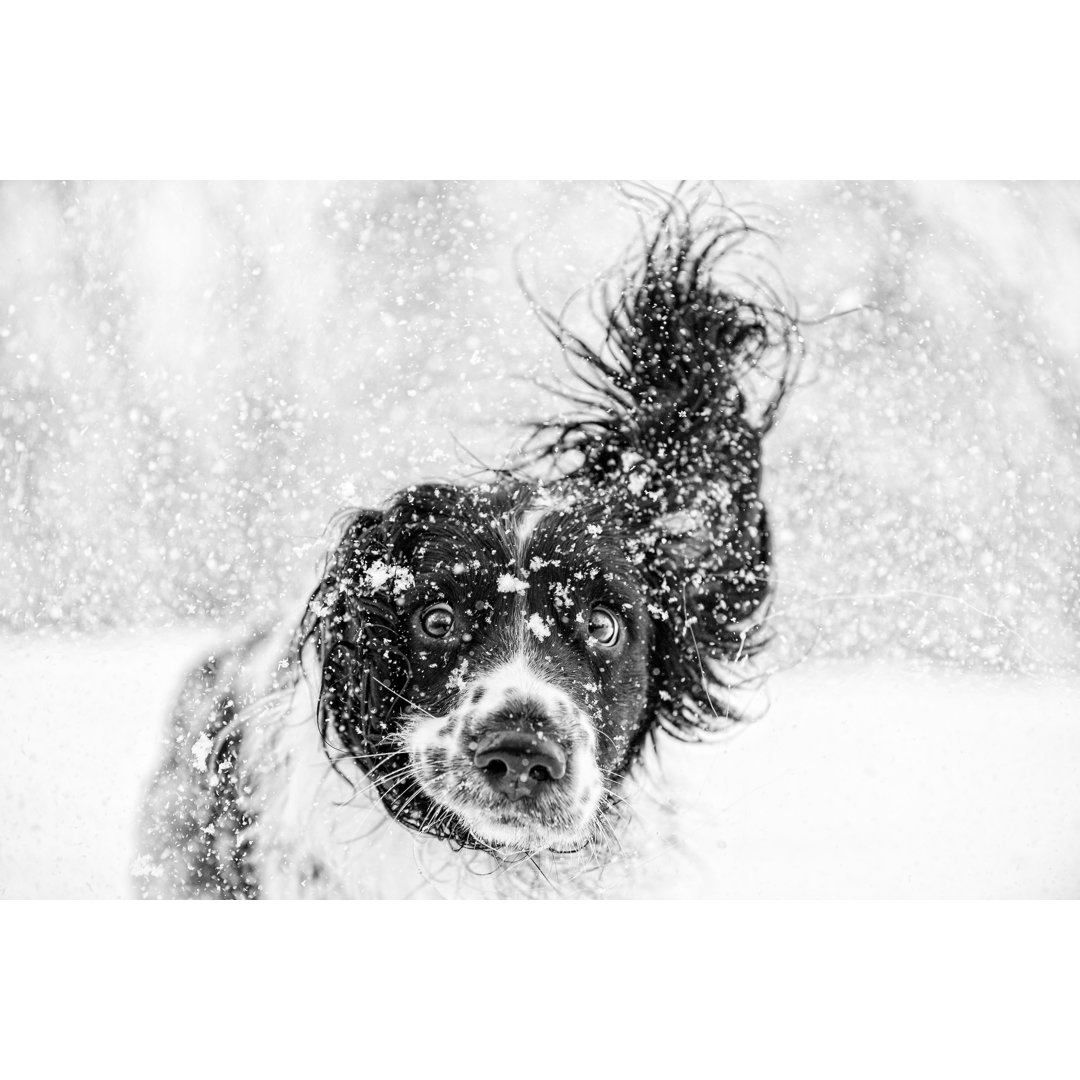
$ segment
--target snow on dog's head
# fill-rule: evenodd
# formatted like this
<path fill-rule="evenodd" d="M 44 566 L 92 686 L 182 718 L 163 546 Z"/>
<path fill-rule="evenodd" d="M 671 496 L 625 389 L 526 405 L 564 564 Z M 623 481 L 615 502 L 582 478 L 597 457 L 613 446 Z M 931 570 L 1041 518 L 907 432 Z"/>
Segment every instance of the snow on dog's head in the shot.
<path fill-rule="evenodd" d="M 313 605 L 323 614 L 311 624 L 321 646 L 322 679 L 320 716 L 327 745 L 339 746 L 370 771 L 391 814 L 408 825 L 474 846 L 528 850 L 578 847 L 595 837 L 603 809 L 643 737 L 650 700 L 649 660 L 654 640 L 644 577 L 624 539 L 590 526 L 597 507 L 581 502 L 569 509 L 545 509 L 536 484 L 509 482 L 479 486 L 427 485 L 405 489 L 382 515 L 364 511 L 352 522 Z M 371 565 L 401 568 L 372 587 Z M 408 573 L 408 588 L 395 587 Z"/>
<path fill-rule="evenodd" d="M 463 846 L 528 852 L 579 848 L 600 836 L 620 785 L 642 750 L 661 731 L 692 739 L 738 718 L 724 666 L 742 660 L 760 644 L 771 559 L 767 517 L 760 496 L 760 446 L 784 389 L 786 366 L 765 397 L 749 392 L 764 357 L 775 349 L 790 359 L 794 323 L 774 305 L 727 290 L 716 281 L 715 266 L 746 230 L 721 219 L 701 223 L 692 209 L 672 200 L 644 254 L 628 265 L 616 296 L 604 295 L 606 317 L 600 349 L 593 350 L 555 319 L 544 316 L 582 376 L 581 412 L 540 424 L 528 466 L 477 485 L 433 484 L 405 488 L 381 511 L 354 511 L 309 605 L 300 638 L 317 646 L 320 732 L 335 768 L 363 772 L 396 822 Z M 545 484 L 536 478 L 544 461 L 553 469 Z"/>

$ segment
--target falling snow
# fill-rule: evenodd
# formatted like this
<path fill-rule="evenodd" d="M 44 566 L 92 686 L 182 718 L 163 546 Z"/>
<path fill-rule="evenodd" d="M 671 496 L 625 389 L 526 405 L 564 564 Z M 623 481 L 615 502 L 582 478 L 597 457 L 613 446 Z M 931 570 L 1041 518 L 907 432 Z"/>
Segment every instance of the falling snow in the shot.
<path fill-rule="evenodd" d="M 520 422 L 565 407 L 541 386 L 566 380 L 565 360 L 521 297 L 514 259 L 539 302 L 555 311 L 639 235 L 636 216 L 608 184 L 427 183 L 370 184 L 3 184 L 0 190 L 0 677 L 10 722 L 0 736 L 0 895 L 120 894 L 125 888 L 132 820 L 180 674 L 223 627 L 261 625 L 307 599 L 340 510 L 380 505 L 392 491 L 420 479 L 473 477 L 521 445 Z M 720 185 L 779 241 L 747 255 L 775 264 L 805 318 L 806 362 L 765 448 L 764 482 L 779 589 L 767 621 L 778 704 L 767 722 L 711 760 L 694 791 L 717 789 L 700 860 L 721 875 L 720 892 L 1026 895 L 1080 895 L 1073 854 L 1080 800 L 1067 782 L 1078 766 L 1080 621 L 1080 190 L 1078 185 L 804 183 Z M 363 585 L 398 601 L 415 585 L 411 569 L 377 561 Z M 613 464 L 619 486 L 639 497 L 664 463 L 627 455 Z M 692 544 L 697 521 L 690 506 L 657 525 Z M 213 748 L 206 736 L 182 750 L 203 770 Z M 498 591 L 525 594 L 529 582 L 505 572 Z M 527 625 L 541 644 L 553 631 L 535 615 Z M 566 316 L 587 333 L 587 302 Z"/>

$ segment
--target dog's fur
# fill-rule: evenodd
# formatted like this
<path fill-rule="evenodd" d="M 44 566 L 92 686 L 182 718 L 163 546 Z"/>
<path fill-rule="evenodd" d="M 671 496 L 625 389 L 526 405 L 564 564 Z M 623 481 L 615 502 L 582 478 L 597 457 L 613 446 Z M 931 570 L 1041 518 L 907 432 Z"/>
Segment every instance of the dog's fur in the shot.
<path fill-rule="evenodd" d="M 297 618 L 217 653 L 189 677 L 175 710 L 167 755 L 148 797 L 137 876 L 144 895 L 219 897 L 400 895 L 483 882 L 502 892 L 563 890 L 570 880 L 600 892 L 615 851 L 633 833 L 632 776 L 663 733 L 692 740 L 741 718 L 732 694 L 741 664 L 761 646 L 771 560 L 767 518 L 760 496 L 760 444 L 775 415 L 797 338 L 795 322 L 769 294 L 719 285 L 717 269 L 749 230 L 742 222 L 670 199 L 638 253 L 602 292 L 602 341 L 594 348 L 544 311 L 540 313 L 570 358 L 578 379 L 574 415 L 538 424 L 523 463 L 479 483 L 413 485 L 394 495 L 385 509 L 350 512 L 319 582 Z M 780 372 L 764 373 L 762 360 L 780 356 Z"/>

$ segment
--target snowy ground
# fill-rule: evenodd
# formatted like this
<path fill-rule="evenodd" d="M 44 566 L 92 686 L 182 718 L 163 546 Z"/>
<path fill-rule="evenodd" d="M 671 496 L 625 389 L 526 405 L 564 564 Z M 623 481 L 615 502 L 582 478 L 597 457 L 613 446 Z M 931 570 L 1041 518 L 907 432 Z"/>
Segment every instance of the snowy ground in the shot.
<path fill-rule="evenodd" d="M 688 856 L 696 866 L 676 891 L 740 897 L 1080 897 L 1080 681 L 1053 682 L 848 664 L 807 666 L 773 677 L 767 718 L 718 746 L 676 748 L 665 763 L 666 784 L 680 800 L 706 808 L 687 817 Z M 169 703 L 182 672 L 215 634 L 175 632 L 69 642 L 32 635 L 0 640 L 0 895 L 8 897 L 112 897 L 129 895 L 127 872 L 136 810 Z"/>

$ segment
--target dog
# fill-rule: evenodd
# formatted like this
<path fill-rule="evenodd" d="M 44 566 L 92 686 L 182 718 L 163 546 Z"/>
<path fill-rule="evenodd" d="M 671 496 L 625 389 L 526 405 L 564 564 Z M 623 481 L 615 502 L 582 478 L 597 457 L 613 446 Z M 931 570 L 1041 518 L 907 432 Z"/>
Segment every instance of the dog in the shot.
<path fill-rule="evenodd" d="M 559 390 L 572 406 L 563 416 L 537 422 L 517 464 L 468 482 L 406 486 L 380 508 L 346 512 L 318 583 L 296 616 L 217 652 L 187 678 L 172 718 L 164 758 L 147 796 L 135 873 L 141 896 L 222 898 L 450 895 L 605 895 L 636 822 L 631 779 L 664 739 L 698 740 L 744 718 L 736 699 L 745 664 L 762 648 L 771 587 L 770 531 L 761 493 L 761 445 L 784 395 L 798 338 L 796 319 L 766 291 L 722 286 L 719 273 L 751 228 L 734 216 L 666 198 L 639 243 L 600 288 L 599 343 L 590 344 L 547 311 L 535 308 L 567 357 L 576 385 Z"/>

